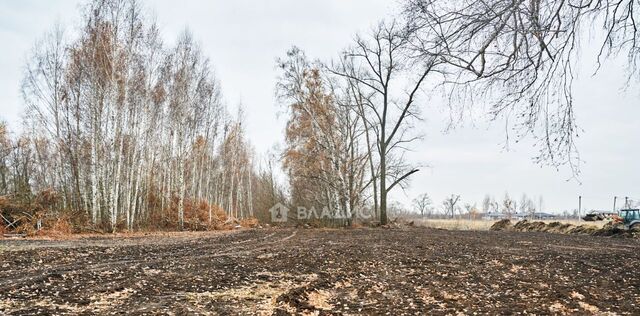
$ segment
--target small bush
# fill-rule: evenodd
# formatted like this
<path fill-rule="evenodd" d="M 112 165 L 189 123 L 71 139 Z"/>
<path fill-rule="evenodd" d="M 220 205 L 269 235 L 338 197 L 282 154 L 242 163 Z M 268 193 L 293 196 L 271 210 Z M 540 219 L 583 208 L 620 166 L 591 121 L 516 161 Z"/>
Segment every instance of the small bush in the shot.
<path fill-rule="evenodd" d="M 251 217 L 249 218 L 243 219 L 239 222 L 242 227 L 253 228 L 257 227 L 259 225 L 259 221 L 255 217 Z"/>
<path fill-rule="evenodd" d="M 74 232 L 69 218 L 65 216 L 59 218 L 57 218 L 51 228 L 51 231 L 55 232 L 55 233 L 63 235 L 67 235 L 72 233 Z"/>
<path fill-rule="evenodd" d="M 36 234 L 37 231 L 35 227 L 30 221 L 26 220 L 21 220 L 15 231 L 15 233 L 20 234 L 24 234 L 28 236 L 32 236 Z"/>

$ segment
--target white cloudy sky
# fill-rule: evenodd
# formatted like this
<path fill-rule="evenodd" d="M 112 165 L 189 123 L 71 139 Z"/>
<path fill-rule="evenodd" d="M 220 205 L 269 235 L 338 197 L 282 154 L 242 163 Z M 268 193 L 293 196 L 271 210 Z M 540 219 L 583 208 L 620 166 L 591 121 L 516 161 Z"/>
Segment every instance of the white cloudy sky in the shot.
<path fill-rule="evenodd" d="M 607 63 L 596 77 L 590 76 L 595 68 L 592 56 L 596 44 L 585 39 L 586 50 L 582 57 L 581 73 L 576 86 L 576 109 L 580 127 L 585 130 L 578 142 L 582 160 L 580 182 L 571 179 L 568 170 L 555 170 L 534 165 L 530 158 L 536 153 L 527 142 L 512 146 L 509 151 L 503 150 L 504 126 L 502 122 L 490 124 L 480 119 L 444 134 L 448 114 L 441 104 L 422 104 L 425 120 L 416 126 L 427 136 L 415 146 L 408 159 L 430 166 L 414 176 L 410 188 L 404 193 L 398 192 L 393 197 L 407 205 L 413 197 L 423 192 L 429 193 L 438 205 L 449 193 L 460 194 L 464 202 L 480 202 L 486 192 L 501 198 L 507 191 L 518 200 L 523 191 L 532 196 L 544 196 L 545 210 L 554 211 L 577 208 L 577 197 L 582 194 L 585 208 L 611 209 L 613 195 L 640 198 L 640 132 L 640 91 L 637 84 L 625 90 L 621 89 L 625 81 L 625 63 L 621 60 Z M 178 33 L 188 26 L 212 61 L 222 85 L 226 101 L 232 107 L 242 102 L 246 110 L 248 135 L 260 154 L 280 141 L 285 119 L 276 115 L 280 109 L 274 97 L 274 86 L 276 77 L 275 58 L 283 55 L 292 44 L 303 48 L 310 57 L 330 59 L 350 42 L 356 32 L 365 31 L 377 21 L 394 13 L 396 1 L 382 0 L 226 0 L 194 1 L 149 0 L 144 3 L 157 19 L 167 42 L 171 43 Z M 25 59 L 34 42 L 56 21 L 70 27 L 78 24 L 78 1 L 0 0 L 0 80 L 0 118 L 8 121 L 12 130 L 18 130 L 23 104 L 19 92 L 19 83 Z"/>

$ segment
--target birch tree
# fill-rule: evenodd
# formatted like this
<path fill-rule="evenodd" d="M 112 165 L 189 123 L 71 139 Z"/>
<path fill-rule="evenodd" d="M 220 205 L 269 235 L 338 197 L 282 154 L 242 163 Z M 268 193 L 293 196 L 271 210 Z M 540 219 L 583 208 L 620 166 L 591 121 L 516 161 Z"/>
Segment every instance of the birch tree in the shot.
<path fill-rule="evenodd" d="M 243 217 L 253 216 L 253 197 L 251 193 L 256 178 L 252 158 L 252 148 L 244 136 L 241 116 L 229 115 L 223 103 L 220 88 L 212 66 L 189 32 L 182 33 L 173 47 L 165 47 L 155 23 L 151 22 L 141 5 L 136 0 L 94 0 L 83 6 L 81 27 L 69 36 L 58 25 L 37 44 L 25 69 L 22 91 L 28 112 L 25 128 L 28 132 L 20 143 L 20 152 L 12 151 L 13 159 L 5 158 L 7 169 L 2 174 L 23 180 L 27 196 L 47 188 L 61 193 L 62 202 L 58 210 L 85 215 L 93 226 L 113 231 L 122 228 L 130 230 L 143 226 L 184 228 L 188 221 L 195 228 L 214 224 L 223 208 L 228 216 Z M 15 167 L 29 161 L 29 170 Z"/>
<path fill-rule="evenodd" d="M 360 142 L 363 134 L 362 120 L 353 109 L 348 87 L 332 80 L 320 64 L 311 65 L 302 51 L 295 47 L 288 52 L 287 58 L 279 61 L 282 73 L 277 86 L 280 100 L 288 103 L 290 118 L 287 124 L 286 137 L 287 148 L 284 155 L 284 165 L 290 176 L 294 204 L 309 205 L 320 208 L 327 207 L 349 224 L 353 221 L 357 209 L 363 205 L 364 197 L 367 155 Z"/>

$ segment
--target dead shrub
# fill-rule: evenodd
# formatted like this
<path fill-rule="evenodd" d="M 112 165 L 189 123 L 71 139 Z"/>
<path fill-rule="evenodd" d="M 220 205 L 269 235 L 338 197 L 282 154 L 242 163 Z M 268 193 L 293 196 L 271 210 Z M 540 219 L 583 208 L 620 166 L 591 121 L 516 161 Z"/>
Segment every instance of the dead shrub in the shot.
<path fill-rule="evenodd" d="M 249 218 L 248 218 L 240 220 L 240 224 L 242 227 L 251 228 L 255 228 L 255 227 L 259 226 L 259 222 L 256 217 L 251 217 Z"/>
<path fill-rule="evenodd" d="M 54 190 L 49 188 L 38 192 L 34 197 L 14 196 L 6 196 L 0 197 L 0 210 L 5 218 L 14 223 L 10 230 L 19 234 L 25 234 L 31 236 L 37 234 L 37 225 L 38 221 L 46 216 L 59 202 L 59 194 Z M 7 234 L 9 229 L 5 229 Z"/>
<path fill-rule="evenodd" d="M 24 234 L 28 236 L 33 236 L 35 235 L 37 231 L 33 224 L 31 224 L 31 222 L 27 220 L 21 220 L 15 231 L 15 233 L 20 234 Z"/>
<path fill-rule="evenodd" d="M 184 229 L 197 231 L 208 230 L 220 230 L 234 228 L 224 223 L 228 220 L 226 213 L 219 206 L 211 204 L 204 200 L 196 201 L 185 199 L 184 204 Z M 152 209 L 149 213 L 149 218 L 145 227 L 149 229 L 175 230 L 180 229 L 178 213 L 179 198 L 174 196 L 170 204 L 163 209 Z"/>
<path fill-rule="evenodd" d="M 73 233 L 73 229 L 69 218 L 65 216 L 59 218 L 57 218 L 50 230 L 58 234 L 64 235 L 68 235 Z"/>
<path fill-rule="evenodd" d="M 49 210 L 53 208 L 59 201 L 59 195 L 56 191 L 51 188 L 48 188 L 41 191 L 36 195 L 35 199 L 35 203 L 39 209 L 44 210 Z"/>
<path fill-rule="evenodd" d="M 43 236 L 66 236 L 75 233 L 70 217 L 67 215 L 61 215 L 44 221 L 43 225 L 43 229 L 37 232 L 38 235 Z"/>
<path fill-rule="evenodd" d="M 184 219 L 185 223 L 189 223 L 195 225 L 197 225 L 204 220 L 202 212 L 203 212 L 203 208 L 206 208 L 206 202 L 199 203 L 191 200 L 184 200 Z"/>
<path fill-rule="evenodd" d="M 217 205 L 211 205 L 211 211 L 212 217 L 211 222 L 208 229 L 217 230 L 228 230 L 233 228 L 228 223 L 229 218 L 221 207 Z"/>

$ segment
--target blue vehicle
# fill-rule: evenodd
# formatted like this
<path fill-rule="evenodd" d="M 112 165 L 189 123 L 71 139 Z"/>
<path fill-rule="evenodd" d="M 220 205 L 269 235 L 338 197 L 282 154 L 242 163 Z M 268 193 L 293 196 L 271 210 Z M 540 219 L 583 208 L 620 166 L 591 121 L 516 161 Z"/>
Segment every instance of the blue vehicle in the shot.
<path fill-rule="evenodd" d="M 619 215 L 621 218 L 625 229 L 640 229 L 640 209 L 623 209 L 619 211 Z"/>

